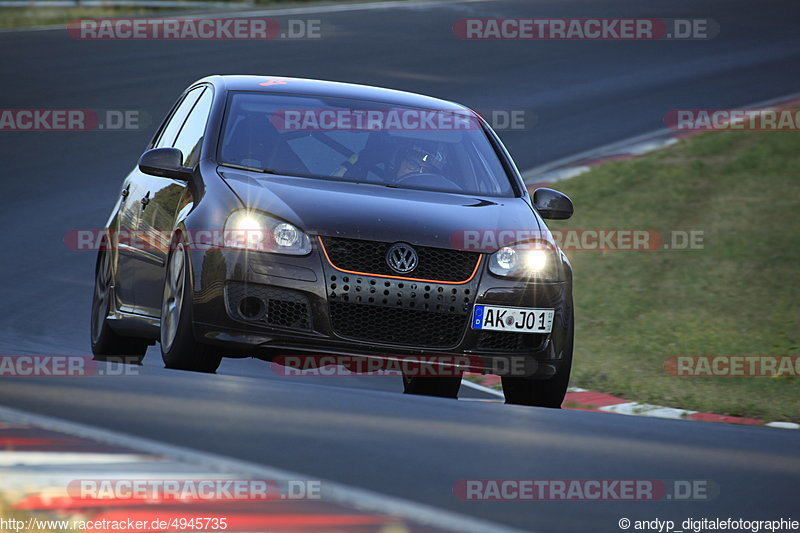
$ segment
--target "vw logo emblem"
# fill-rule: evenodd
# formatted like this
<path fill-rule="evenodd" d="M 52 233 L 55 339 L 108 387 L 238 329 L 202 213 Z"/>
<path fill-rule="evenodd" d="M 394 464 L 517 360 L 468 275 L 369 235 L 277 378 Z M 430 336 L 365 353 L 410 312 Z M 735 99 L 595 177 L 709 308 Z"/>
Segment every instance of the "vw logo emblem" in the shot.
<path fill-rule="evenodd" d="M 386 262 L 391 269 L 398 273 L 407 273 L 412 271 L 418 266 L 418 257 L 416 252 L 410 245 L 403 243 L 396 243 L 387 249 L 386 258 Z"/>

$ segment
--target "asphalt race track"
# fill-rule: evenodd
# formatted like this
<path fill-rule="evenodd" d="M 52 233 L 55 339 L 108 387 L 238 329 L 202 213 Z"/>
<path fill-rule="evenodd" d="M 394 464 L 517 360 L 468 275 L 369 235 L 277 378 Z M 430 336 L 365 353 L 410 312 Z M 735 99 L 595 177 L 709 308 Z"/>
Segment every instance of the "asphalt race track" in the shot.
<path fill-rule="evenodd" d="M 68 230 L 102 228 L 118 193 L 120 182 L 134 164 L 157 124 L 189 82 L 208 74 L 252 73 L 318 78 L 386 86 L 456 100 L 482 112 L 520 110 L 530 119 L 525 130 L 499 132 L 521 170 L 665 126 L 661 119 L 669 109 L 736 107 L 800 91 L 800 4 L 795 1 L 651 1 L 635 6 L 619 1 L 547 1 L 529 0 L 440 4 L 292 16 L 322 20 L 322 40 L 264 41 L 78 41 L 62 30 L 0 33 L 0 108 L 134 109 L 153 122 L 139 131 L 0 132 L 2 259 L 0 266 L 0 354 L 89 354 L 89 315 L 95 254 L 69 250 L 62 240 Z M 157 348 L 150 349 L 141 375 L 124 377 L 7 379 L 0 383 L 0 405 L 71 420 L 329 479 L 527 530 L 542 531 L 618 531 L 619 518 L 734 517 L 772 519 L 797 515 L 797 487 L 800 476 L 800 432 L 632 417 L 576 411 L 559 411 L 401 395 L 399 378 L 290 378 L 277 376 L 266 363 L 254 360 L 226 360 L 217 376 L 163 370 Z M 452 23 L 461 17 L 623 17 L 713 18 L 722 30 L 715 39 L 687 41 L 463 41 L 453 36 Z M 691 479 L 711 481 L 720 493 L 706 502 L 463 502 L 452 495 L 457 480 L 488 478 L 585 479 Z"/>

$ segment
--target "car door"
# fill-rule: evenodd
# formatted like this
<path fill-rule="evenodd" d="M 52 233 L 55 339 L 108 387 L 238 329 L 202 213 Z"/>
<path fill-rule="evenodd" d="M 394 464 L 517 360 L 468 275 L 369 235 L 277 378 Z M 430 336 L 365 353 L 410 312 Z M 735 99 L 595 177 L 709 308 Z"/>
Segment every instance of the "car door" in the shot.
<path fill-rule="evenodd" d="M 152 316 L 160 316 L 164 274 L 164 268 L 167 258 L 173 229 L 180 202 L 188 185 L 185 181 L 155 176 L 145 176 L 142 189 L 141 208 L 138 225 L 140 233 L 148 245 L 148 260 L 142 262 L 137 271 L 137 288 L 136 303 L 140 313 Z M 213 98 L 212 88 L 208 87 L 203 90 L 172 140 L 164 135 L 157 147 L 173 147 L 182 151 L 184 167 L 194 168 L 199 161 L 201 145 Z"/>
<path fill-rule="evenodd" d="M 112 243 L 116 252 L 117 265 L 114 284 L 114 296 L 116 300 L 116 308 L 124 312 L 135 312 L 135 281 L 136 251 L 132 244 L 132 237 L 137 225 L 139 212 L 134 200 L 139 191 L 139 184 L 136 179 L 136 172 L 132 172 L 123 182 L 121 192 L 114 222 L 110 227 Z"/>
<path fill-rule="evenodd" d="M 144 313 L 139 303 L 142 288 L 140 283 L 147 270 L 146 266 L 160 261 L 159 255 L 153 252 L 153 247 L 144 237 L 141 232 L 141 221 L 143 204 L 142 200 L 147 197 L 150 176 L 141 172 L 137 166 L 128 176 L 124 185 L 122 211 L 120 215 L 120 229 L 131 230 L 126 233 L 121 233 L 122 240 L 119 245 L 119 271 L 117 284 L 121 286 L 126 306 L 136 313 Z M 178 103 L 162 127 L 153 147 L 171 146 L 174 140 L 205 87 L 198 87 L 188 92 Z"/>

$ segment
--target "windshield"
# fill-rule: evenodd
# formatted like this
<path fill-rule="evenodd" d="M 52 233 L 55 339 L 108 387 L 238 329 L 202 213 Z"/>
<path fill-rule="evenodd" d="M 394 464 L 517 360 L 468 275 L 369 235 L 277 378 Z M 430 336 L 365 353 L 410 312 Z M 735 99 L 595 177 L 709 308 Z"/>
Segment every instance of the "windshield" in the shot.
<path fill-rule="evenodd" d="M 337 98 L 238 92 L 232 94 L 228 101 L 219 151 L 219 164 L 278 174 L 364 183 L 394 187 L 487 196 L 513 197 L 511 183 L 481 123 L 468 111 L 446 111 L 394 106 L 376 102 Z"/>

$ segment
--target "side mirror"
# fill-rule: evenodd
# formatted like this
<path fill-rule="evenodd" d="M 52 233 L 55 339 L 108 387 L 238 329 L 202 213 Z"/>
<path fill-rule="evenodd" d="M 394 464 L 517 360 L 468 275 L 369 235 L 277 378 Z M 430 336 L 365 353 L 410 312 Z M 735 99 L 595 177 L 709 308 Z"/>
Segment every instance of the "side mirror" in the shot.
<path fill-rule="evenodd" d="M 146 151 L 140 158 L 138 164 L 140 171 L 146 174 L 162 177 L 170 178 L 183 181 L 188 181 L 192 175 L 192 169 L 182 166 L 183 156 L 182 152 L 178 149 L 174 148 L 157 148 Z"/>
<path fill-rule="evenodd" d="M 533 205 L 540 214 L 542 218 L 558 220 L 569 219 L 572 215 L 574 211 L 573 205 L 570 199 L 564 194 L 555 190 L 547 188 L 539 188 L 534 191 L 533 198 Z"/>

